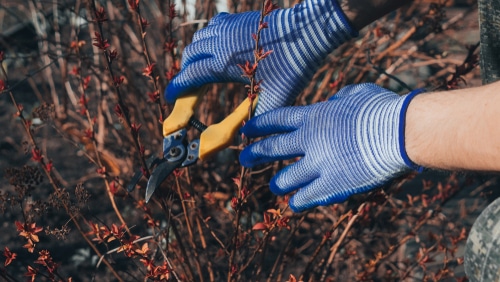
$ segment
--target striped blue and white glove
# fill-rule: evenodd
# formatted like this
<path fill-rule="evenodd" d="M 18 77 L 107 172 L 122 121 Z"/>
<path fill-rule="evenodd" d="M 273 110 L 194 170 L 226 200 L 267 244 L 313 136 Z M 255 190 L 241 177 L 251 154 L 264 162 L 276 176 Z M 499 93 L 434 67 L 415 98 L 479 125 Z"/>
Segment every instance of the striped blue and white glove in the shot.
<path fill-rule="evenodd" d="M 298 190 L 290 199 L 290 207 L 297 212 L 320 205 L 326 205 L 344 201 L 353 194 L 365 192 L 380 185 L 409 168 L 420 170 L 408 157 L 405 150 L 404 137 L 406 110 L 411 99 L 421 91 L 414 91 L 407 95 L 402 96 L 373 84 L 359 84 L 345 87 L 327 101 L 308 106 L 280 108 L 253 118 L 242 128 L 243 133 L 250 138 L 272 135 L 245 148 L 240 155 L 240 161 L 246 168 L 273 161 L 301 157 L 300 160 L 278 172 L 271 181 L 270 188 L 273 193 L 282 195 Z"/>
<path fill-rule="evenodd" d="M 257 81 L 263 80 L 256 111 L 257 115 L 275 108 L 292 104 L 299 93 L 305 88 L 316 71 L 328 54 L 344 42 L 357 35 L 357 31 L 351 27 L 336 0 L 307 0 L 288 9 L 275 10 L 265 18 L 269 28 L 262 30 L 260 44 L 264 51 L 273 50 L 272 54 L 260 62 L 256 75 Z M 238 64 L 244 65 L 246 61 L 253 62 L 254 58 L 253 50 L 255 45 L 252 35 L 258 30 L 260 11 L 235 14 L 221 13 L 212 19 L 207 27 L 195 33 L 192 43 L 185 48 L 182 59 L 181 71 L 170 83 L 165 92 L 165 98 L 171 104 L 182 94 L 206 84 L 218 82 L 233 82 L 248 83 L 247 79 L 242 77 L 243 73 Z"/>

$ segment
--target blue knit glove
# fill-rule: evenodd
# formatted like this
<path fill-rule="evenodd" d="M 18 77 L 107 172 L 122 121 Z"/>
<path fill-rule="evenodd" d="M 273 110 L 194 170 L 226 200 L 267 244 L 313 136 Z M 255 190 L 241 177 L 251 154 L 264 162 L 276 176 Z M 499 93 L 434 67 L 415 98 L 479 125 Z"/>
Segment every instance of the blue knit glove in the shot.
<path fill-rule="evenodd" d="M 326 205 L 343 201 L 353 194 L 365 192 L 380 185 L 409 168 L 420 170 L 407 156 L 404 145 L 404 135 L 406 110 L 410 101 L 419 91 L 414 91 L 404 97 L 373 84 L 361 84 L 344 87 L 328 101 L 308 106 L 280 108 L 251 119 L 242 129 L 245 135 L 252 138 L 274 134 L 278 134 L 252 144 L 243 150 L 240 156 L 240 162 L 248 168 L 259 164 L 302 156 L 300 160 L 277 173 L 270 182 L 270 188 L 273 193 L 283 195 L 298 190 L 290 199 L 290 207 L 297 212 L 320 205 Z"/>
<path fill-rule="evenodd" d="M 260 97 L 256 111 L 257 115 L 275 108 L 292 104 L 297 96 L 307 85 L 318 68 L 330 52 L 353 36 L 357 36 L 357 31 L 350 27 L 346 18 L 336 0 L 307 0 L 288 9 L 275 10 L 265 18 L 269 28 L 262 30 L 260 44 L 264 51 L 273 50 L 272 54 L 260 62 L 256 75 L 257 81 L 262 80 Z M 253 62 L 254 58 L 253 50 L 255 45 L 252 35 L 258 30 L 260 11 L 235 14 L 221 13 L 212 19 L 207 27 L 195 33 L 192 43 L 185 48 L 182 59 L 181 72 L 171 81 L 165 92 L 165 98 L 171 104 L 180 96 L 188 91 L 208 83 L 223 82 L 233 82 L 248 83 L 248 79 L 242 77 L 243 73 L 238 64 L 244 65 L 246 61 Z"/>

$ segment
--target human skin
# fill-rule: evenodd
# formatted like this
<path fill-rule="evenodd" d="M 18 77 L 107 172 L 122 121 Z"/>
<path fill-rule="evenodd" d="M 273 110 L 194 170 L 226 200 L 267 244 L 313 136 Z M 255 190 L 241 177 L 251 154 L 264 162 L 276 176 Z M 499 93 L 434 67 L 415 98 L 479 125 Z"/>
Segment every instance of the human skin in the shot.
<path fill-rule="evenodd" d="M 500 171 L 500 126 L 497 125 L 497 121 L 500 116 L 500 96 L 497 92 L 500 87 L 500 81 L 484 86 L 458 90 L 421 94 L 416 96 L 410 104 L 407 111 L 405 131 L 405 143 L 407 154 L 412 161 L 424 167 L 441 169 L 456 170 Z M 384 15 L 404 5 L 412 2 L 412 0 L 338 0 L 345 14 L 355 28 L 359 30 Z"/>
<path fill-rule="evenodd" d="M 419 94 L 411 101 L 407 110 L 405 132 L 405 145 L 408 156 L 414 162 L 424 167 L 451 170 L 500 171 L 500 127 L 498 123 L 500 116 L 500 96 L 498 92 L 500 88 L 500 81 L 491 84 L 472 88 L 441 92 Z"/>

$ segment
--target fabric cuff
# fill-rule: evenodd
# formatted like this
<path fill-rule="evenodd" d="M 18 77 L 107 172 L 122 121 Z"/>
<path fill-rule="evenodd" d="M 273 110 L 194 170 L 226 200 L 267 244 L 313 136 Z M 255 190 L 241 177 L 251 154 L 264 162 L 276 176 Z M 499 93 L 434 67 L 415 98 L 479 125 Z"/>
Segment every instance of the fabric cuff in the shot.
<path fill-rule="evenodd" d="M 337 0 L 327 0 L 325 1 L 330 1 L 333 3 L 334 13 L 332 16 L 331 21 L 333 21 L 334 26 L 339 27 L 341 27 L 344 36 L 348 38 L 348 39 L 353 38 L 358 36 L 359 34 L 358 30 L 351 24 L 347 17 L 344 13 L 340 5 Z"/>
<path fill-rule="evenodd" d="M 418 165 L 411 161 L 407 154 L 405 147 L 405 136 L 406 114 L 407 110 L 410 103 L 413 98 L 417 95 L 421 93 L 426 92 L 426 89 L 420 88 L 412 91 L 404 97 L 404 101 L 401 110 L 400 114 L 399 141 L 400 152 L 403 159 L 406 165 L 410 168 L 420 173 L 425 169 L 423 166 Z"/>

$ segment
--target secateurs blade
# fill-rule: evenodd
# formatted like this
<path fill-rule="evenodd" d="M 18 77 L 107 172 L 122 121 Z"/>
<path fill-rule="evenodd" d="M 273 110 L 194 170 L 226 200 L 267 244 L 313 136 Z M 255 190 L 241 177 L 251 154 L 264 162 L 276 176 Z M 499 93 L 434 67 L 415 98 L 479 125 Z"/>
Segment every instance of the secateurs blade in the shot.
<path fill-rule="evenodd" d="M 160 160 L 157 166 L 150 177 L 147 184 L 145 199 L 147 203 L 156 189 L 175 169 L 193 164 L 197 161 L 199 153 L 199 138 L 188 143 L 186 139 L 186 129 L 181 129 L 165 137 L 163 141 L 163 146 L 164 158 Z"/>
<path fill-rule="evenodd" d="M 194 164 L 198 159 L 203 160 L 230 145 L 237 131 L 248 116 L 248 112 L 249 108 L 254 109 L 257 103 L 257 98 L 252 101 L 247 98 L 228 116 L 221 122 L 207 127 L 194 118 L 194 110 L 206 88 L 202 88 L 181 97 L 177 100 L 171 113 L 163 123 L 163 159 L 156 159 L 151 162 L 151 167 L 157 165 L 148 181 L 146 191 L 145 199 L 147 203 L 155 191 L 168 176 L 177 168 L 185 167 Z M 200 138 L 189 142 L 186 137 L 187 133 L 187 128 L 189 125 L 194 127 L 201 131 Z M 132 182 L 129 188 L 138 182 Z"/>

